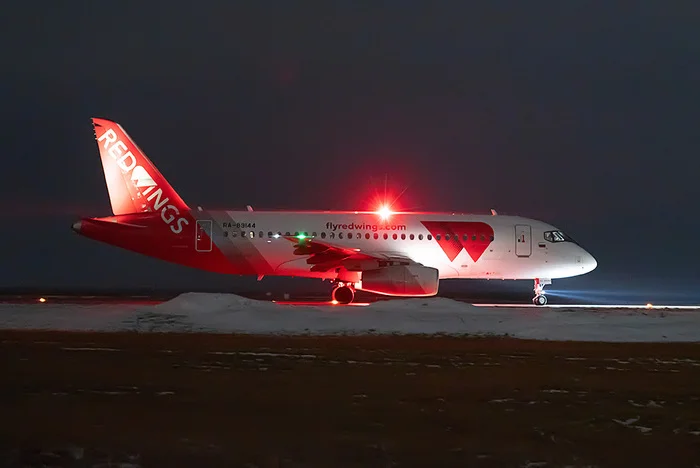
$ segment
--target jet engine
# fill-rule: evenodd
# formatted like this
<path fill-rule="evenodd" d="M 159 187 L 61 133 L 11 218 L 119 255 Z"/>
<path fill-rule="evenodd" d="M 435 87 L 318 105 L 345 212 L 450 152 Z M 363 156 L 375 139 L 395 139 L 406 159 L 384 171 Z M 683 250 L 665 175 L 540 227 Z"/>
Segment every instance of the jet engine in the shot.
<path fill-rule="evenodd" d="M 432 268 L 419 265 L 394 265 L 371 270 L 363 271 L 360 284 L 356 284 L 356 288 L 362 290 L 379 294 L 395 296 L 433 296 L 437 294 L 439 281 L 439 273 L 437 269 Z"/>

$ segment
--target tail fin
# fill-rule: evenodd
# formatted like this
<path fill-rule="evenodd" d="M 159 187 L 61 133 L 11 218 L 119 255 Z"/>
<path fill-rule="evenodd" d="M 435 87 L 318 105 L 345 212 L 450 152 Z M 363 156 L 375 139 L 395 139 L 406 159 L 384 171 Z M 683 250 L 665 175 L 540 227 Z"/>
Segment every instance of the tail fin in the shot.
<path fill-rule="evenodd" d="M 159 211 L 163 206 L 172 205 L 181 211 L 190 209 L 147 157 L 119 124 L 105 119 L 93 118 L 92 121 L 101 158 L 113 214 L 117 215 Z"/>

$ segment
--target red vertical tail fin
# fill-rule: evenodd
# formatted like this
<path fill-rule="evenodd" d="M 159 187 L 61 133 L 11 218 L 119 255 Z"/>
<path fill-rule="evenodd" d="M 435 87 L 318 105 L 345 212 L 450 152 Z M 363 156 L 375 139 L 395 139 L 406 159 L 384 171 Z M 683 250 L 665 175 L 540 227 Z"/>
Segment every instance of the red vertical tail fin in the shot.
<path fill-rule="evenodd" d="M 170 205 L 180 211 L 190 210 L 189 208 L 153 164 L 119 124 L 105 119 L 93 118 L 92 121 L 101 158 L 113 214 L 118 215 L 159 211 L 165 206 Z"/>

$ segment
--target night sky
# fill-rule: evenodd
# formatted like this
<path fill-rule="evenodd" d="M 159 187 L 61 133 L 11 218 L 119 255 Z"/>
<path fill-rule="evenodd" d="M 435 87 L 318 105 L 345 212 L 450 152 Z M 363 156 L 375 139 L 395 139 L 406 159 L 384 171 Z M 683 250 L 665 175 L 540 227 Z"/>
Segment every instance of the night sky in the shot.
<path fill-rule="evenodd" d="M 0 176 L 2 218 L 0 278 L 2 286 L 204 288 L 251 288 L 256 279 L 221 276 L 165 263 L 79 237 L 68 228 L 77 217 L 110 215 L 109 201 L 90 120 L 94 115 L 119 121 L 191 207 L 242 209 L 249 203 L 258 209 L 368 209 L 367 201 L 388 176 L 390 189 L 404 192 L 399 204 L 408 209 L 516 214 L 548 221 L 569 233 L 598 259 L 598 269 L 585 277 L 556 281 L 552 288 L 693 293 L 700 278 L 700 219 L 698 210 L 700 162 L 700 9 L 695 2 L 473 2 L 387 2 L 16 2 L 4 8 L 0 28 L 2 42 L 0 155 L 4 164 Z"/>

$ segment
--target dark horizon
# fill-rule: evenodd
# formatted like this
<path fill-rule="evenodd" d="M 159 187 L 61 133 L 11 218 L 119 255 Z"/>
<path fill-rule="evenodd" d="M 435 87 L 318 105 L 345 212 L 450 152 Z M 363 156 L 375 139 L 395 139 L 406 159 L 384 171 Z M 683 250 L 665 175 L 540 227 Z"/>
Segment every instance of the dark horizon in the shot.
<path fill-rule="evenodd" d="M 407 209 L 515 214 L 547 221 L 570 234 L 598 259 L 598 268 L 587 276 L 555 281 L 550 290 L 626 292 L 654 297 L 681 295 L 697 300 L 700 218 L 697 213 L 700 136 L 695 128 L 700 120 L 700 32 L 697 27 L 698 8 L 690 3 L 667 5 L 643 2 L 630 9 L 601 2 L 578 4 L 504 2 L 471 6 L 456 2 L 437 5 L 406 1 L 399 8 L 390 4 L 326 2 L 312 5 L 249 5 L 169 3 L 167 10 L 151 4 L 124 3 L 108 11 L 98 4 L 13 4 L 8 8 L 1 34 L 6 52 L 0 95 L 3 105 L 0 147 L 6 167 L 0 173 L 1 206 L 3 213 L 1 283 L 3 287 L 233 289 L 257 287 L 255 278 L 226 277 L 161 262 L 76 236 L 69 226 L 80 217 L 109 215 L 109 203 L 90 118 L 103 117 L 119 121 L 189 205 L 218 208 L 363 210 L 386 176 Z M 265 279 L 271 287 L 295 286 L 299 280 Z M 528 289 L 521 282 L 505 288 Z"/>

